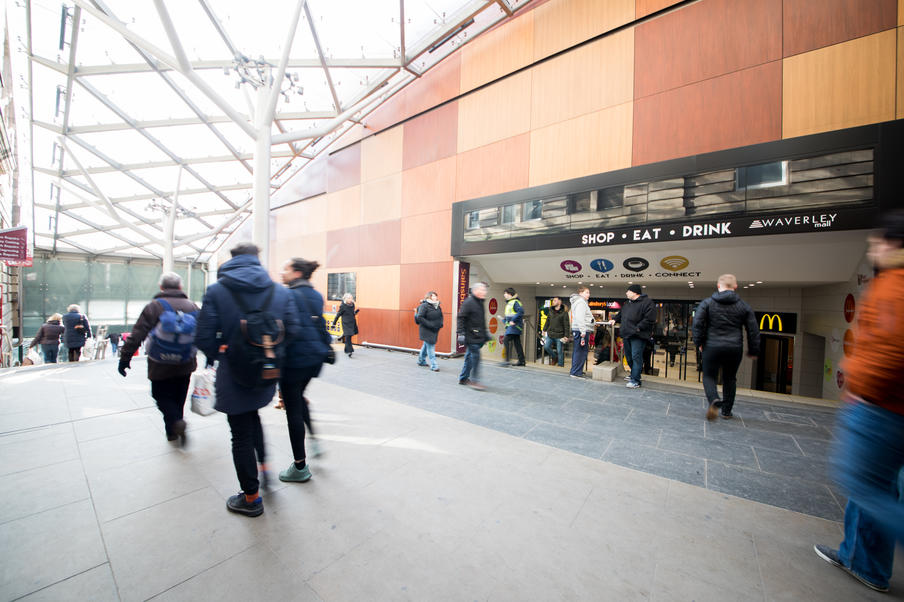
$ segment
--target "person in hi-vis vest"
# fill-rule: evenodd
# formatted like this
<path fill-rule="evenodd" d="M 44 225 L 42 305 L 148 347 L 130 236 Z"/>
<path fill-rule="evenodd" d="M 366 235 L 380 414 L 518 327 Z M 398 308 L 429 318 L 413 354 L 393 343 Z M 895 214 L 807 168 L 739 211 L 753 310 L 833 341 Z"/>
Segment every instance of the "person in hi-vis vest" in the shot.
<path fill-rule="evenodd" d="M 523 331 L 523 317 L 524 313 L 523 306 L 515 290 L 511 287 L 504 290 L 504 296 L 506 300 L 504 319 L 505 328 L 504 345 L 505 357 L 503 361 L 503 365 L 510 365 L 511 359 L 511 350 L 513 345 L 517 356 L 518 361 L 515 366 L 525 366 L 525 359 L 521 339 Z"/>

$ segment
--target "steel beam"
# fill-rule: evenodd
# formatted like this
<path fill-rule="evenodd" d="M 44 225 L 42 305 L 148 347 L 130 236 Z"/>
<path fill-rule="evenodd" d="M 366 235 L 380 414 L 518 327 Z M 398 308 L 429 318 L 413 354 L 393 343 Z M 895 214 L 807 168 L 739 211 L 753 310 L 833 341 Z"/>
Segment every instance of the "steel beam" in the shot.
<path fill-rule="evenodd" d="M 398 60 L 385 58 L 326 58 L 326 64 L 331 69 L 381 69 L 399 67 Z M 79 66 L 76 70 L 76 77 L 99 75 L 141 73 L 153 71 L 150 66 L 140 63 L 125 63 L 109 65 L 87 65 Z M 194 71 L 231 69 L 234 65 L 233 60 L 200 60 L 190 62 Z M 292 58 L 286 66 L 290 69 L 322 69 L 322 64 L 320 59 Z M 34 60 L 47 67 L 65 74 L 65 69 L 53 61 L 42 57 L 34 57 Z M 166 64 L 159 68 L 163 71 L 179 71 Z M 276 64 L 279 59 L 271 58 L 264 58 L 267 63 Z"/>
<path fill-rule="evenodd" d="M 338 113 L 342 110 L 341 104 L 338 98 L 324 55 L 317 31 L 307 3 L 304 1 L 304 8 L 313 40 L 319 56 L 322 68 L 324 72 L 332 98 L 334 102 L 334 107 Z"/>

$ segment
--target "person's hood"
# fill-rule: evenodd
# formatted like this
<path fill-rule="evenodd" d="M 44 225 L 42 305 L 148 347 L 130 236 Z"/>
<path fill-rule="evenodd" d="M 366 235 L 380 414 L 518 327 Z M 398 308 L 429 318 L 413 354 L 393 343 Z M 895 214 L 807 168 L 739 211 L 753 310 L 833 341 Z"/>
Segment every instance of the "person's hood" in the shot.
<path fill-rule="evenodd" d="M 627 300 L 630 302 L 637 302 L 641 301 L 644 297 L 648 297 L 646 293 L 640 293 L 636 298 L 632 300 Z"/>
<path fill-rule="evenodd" d="M 572 306 L 577 302 L 582 302 L 586 304 L 587 302 L 585 299 L 578 294 L 577 293 L 573 293 L 570 297 L 570 301 Z"/>
<path fill-rule="evenodd" d="M 48 319 L 47 324 L 60 325 L 60 320 L 49 320 Z"/>
<path fill-rule="evenodd" d="M 718 291 L 712 294 L 712 297 L 716 302 L 724 304 L 732 304 L 737 303 L 740 299 L 736 292 L 732 290 L 727 290 L 725 291 Z"/>
<path fill-rule="evenodd" d="M 272 286 L 273 282 L 268 274 L 262 267 L 258 257 L 246 254 L 234 257 L 219 267 L 217 273 L 218 281 L 231 290 L 254 293 L 261 292 Z"/>
<path fill-rule="evenodd" d="M 422 299 L 420 303 L 421 304 L 427 304 L 431 305 L 436 308 L 438 308 L 440 304 L 440 301 L 438 300 L 434 302 L 428 299 Z"/>
<path fill-rule="evenodd" d="M 306 287 L 313 288 L 313 286 L 308 279 L 299 278 L 292 281 L 288 283 L 288 288 L 293 288 Z"/>
<path fill-rule="evenodd" d="M 180 289 L 164 289 L 154 295 L 154 299 L 167 297 L 172 298 L 188 298 L 186 293 Z"/>

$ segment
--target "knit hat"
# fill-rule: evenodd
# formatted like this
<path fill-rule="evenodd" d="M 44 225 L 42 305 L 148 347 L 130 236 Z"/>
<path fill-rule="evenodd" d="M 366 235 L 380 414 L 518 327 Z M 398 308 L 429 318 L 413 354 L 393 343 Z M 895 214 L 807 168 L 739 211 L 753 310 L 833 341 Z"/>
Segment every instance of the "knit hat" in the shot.
<path fill-rule="evenodd" d="M 642 287 L 639 285 L 633 284 L 628 287 L 628 291 L 632 292 L 639 295 L 643 294 Z"/>

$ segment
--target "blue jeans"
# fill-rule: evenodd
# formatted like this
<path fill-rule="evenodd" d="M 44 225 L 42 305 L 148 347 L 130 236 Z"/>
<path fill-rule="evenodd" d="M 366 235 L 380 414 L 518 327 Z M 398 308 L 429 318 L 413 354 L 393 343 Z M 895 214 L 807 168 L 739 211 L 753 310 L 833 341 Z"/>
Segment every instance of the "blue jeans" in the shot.
<path fill-rule="evenodd" d="M 479 382 L 480 351 L 482 344 L 467 344 L 467 348 L 464 359 L 462 370 L 459 376 L 459 381 L 471 380 L 475 382 Z"/>
<path fill-rule="evenodd" d="M 563 351 L 564 345 L 561 338 L 554 338 L 547 336 L 543 347 L 549 356 L 553 354 L 552 346 L 554 342 L 556 345 L 556 352 L 558 364 L 560 367 L 564 367 L 564 355 Z"/>
<path fill-rule="evenodd" d="M 574 344 L 570 374 L 576 376 L 582 376 L 583 370 L 589 350 L 589 334 L 585 333 L 583 341 L 580 331 L 573 330 L 572 333 Z"/>
<path fill-rule="evenodd" d="M 436 370 L 438 369 L 435 353 L 435 344 L 424 342 L 423 343 L 418 356 L 418 365 L 426 365 L 425 359 L 429 358 L 431 369 Z"/>
<path fill-rule="evenodd" d="M 837 440 L 831 455 L 831 465 L 837 481 L 849 498 L 844 517 L 845 535 L 839 550 L 839 556 L 843 564 L 859 575 L 878 586 L 887 586 L 892 572 L 895 542 L 904 540 L 904 502 L 902 494 L 902 469 L 904 465 L 904 415 L 897 414 L 868 403 L 856 402 L 848 404 L 840 411 L 838 419 Z"/>
<path fill-rule="evenodd" d="M 633 382 L 640 384 L 643 366 L 643 354 L 646 342 L 642 337 L 630 336 L 623 340 L 624 346 L 624 351 L 627 362 L 631 370 L 630 377 Z"/>
<path fill-rule="evenodd" d="M 59 344 L 41 344 L 44 359 L 45 363 L 57 363 L 58 354 L 59 348 Z"/>

